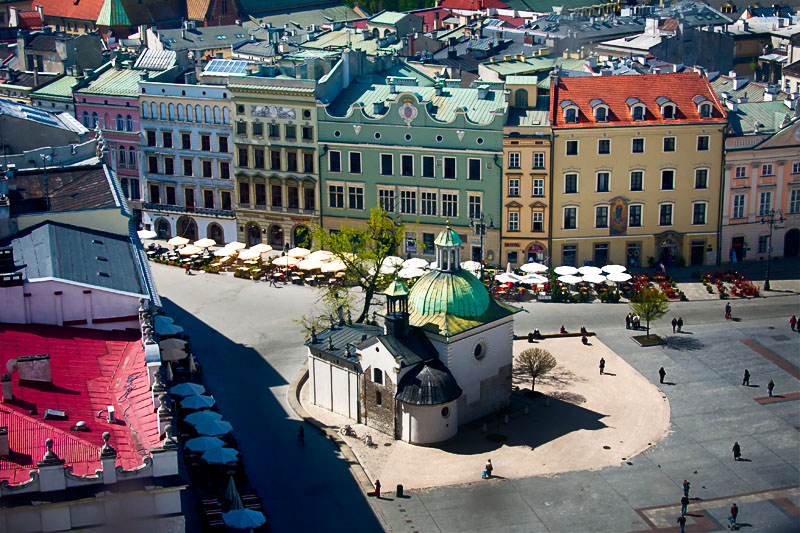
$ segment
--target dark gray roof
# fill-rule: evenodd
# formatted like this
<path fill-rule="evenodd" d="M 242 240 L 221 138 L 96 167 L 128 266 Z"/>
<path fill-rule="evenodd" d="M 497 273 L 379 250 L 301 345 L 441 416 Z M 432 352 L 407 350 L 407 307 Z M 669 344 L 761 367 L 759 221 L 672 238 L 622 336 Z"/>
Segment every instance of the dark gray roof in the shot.
<path fill-rule="evenodd" d="M 462 394 L 462 390 L 451 373 L 437 358 L 429 362 L 422 363 L 404 375 L 399 384 L 396 399 L 405 403 L 417 405 L 438 405 L 450 402 L 459 398 Z"/>
<path fill-rule="evenodd" d="M 189 50 L 201 50 L 227 48 L 247 40 L 252 36 L 260 40 L 266 40 L 269 36 L 268 30 L 260 28 L 251 22 L 244 22 L 241 26 L 237 25 L 198 27 L 191 29 L 162 29 L 156 30 L 164 48 L 174 51 Z"/>
<path fill-rule="evenodd" d="M 84 285 L 126 293 L 147 296 L 148 292 L 144 286 L 137 262 L 134 257 L 135 245 L 131 242 L 130 237 L 58 223 L 46 221 L 25 230 L 8 239 L 0 241 L 0 246 L 12 245 L 16 264 L 22 267 L 25 279 L 53 278 Z"/>
<path fill-rule="evenodd" d="M 380 335 L 379 340 L 399 363 L 401 368 L 407 367 L 437 358 L 438 353 L 425 334 L 421 330 L 411 327 L 405 335 L 398 337 L 391 335 Z"/>
<path fill-rule="evenodd" d="M 312 351 L 316 355 L 335 363 L 349 362 L 351 367 L 358 364 L 355 347 L 365 340 L 383 334 L 383 327 L 356 323 L 343 325 L 337 325 L 332 328 L 328 328 L 316 334 L 316 342 L 312 343 L 310 339 L 305 343 Z M 329 349 L 328 337 L 331 337 L 333 349 Z M 350 356 L 346 355 L 346 345 L 350 345 Z"/>
<path fill-rule="evenodd" d="M 50 212 L 57 212 L 88 209 L 97 209 L 121 207 L 112 189 L 112 182 L 108 178 L 103 166 L 90 166 L 68 169 L 52 169 L 47 171 L 47 178 L 50 201 Z M 48 211 L 45 199 L 45 183 L 43 171 L 38 170 L 17 172 L 9 180 L 9 196 L 11 203 L 11 215 L 44 212 Z"/>

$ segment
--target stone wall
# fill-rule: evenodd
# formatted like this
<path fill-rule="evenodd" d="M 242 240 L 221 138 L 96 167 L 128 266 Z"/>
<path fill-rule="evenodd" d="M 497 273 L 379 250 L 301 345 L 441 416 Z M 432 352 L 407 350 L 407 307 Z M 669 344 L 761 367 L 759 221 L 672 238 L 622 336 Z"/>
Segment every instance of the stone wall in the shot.
<path fill-rule="evenodd" d="M 371 380 L 369 372 L 365 372 L 363 377 L 365 385 L 362 399 L 362 403 L 364 414 L 364 423 L 368 426 L 394 437 L 395 427 L 395 396 L 396 390 L 389 380 L 388 385 L 380 385 Z M 381 403 L 379 406 L 376 399 L 379 393 L 381 397 Z"/>

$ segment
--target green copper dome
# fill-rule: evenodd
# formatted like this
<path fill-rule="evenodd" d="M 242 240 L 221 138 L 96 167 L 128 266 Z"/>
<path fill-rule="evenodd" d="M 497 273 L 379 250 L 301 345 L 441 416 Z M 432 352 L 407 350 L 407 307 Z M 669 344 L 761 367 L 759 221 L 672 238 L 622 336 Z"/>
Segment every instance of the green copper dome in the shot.
<path fill-rule="evenodd" d="M 490 303 L 490 299 L 487 289 L 474 275 L 461 268 L 455 271 L 448 271 L 432 270 L 420 278 L 411 289 L 409 297 L 409 305 L 412 310 L 421 315 L 432 315 L 445 313 L 460 317 L 477 317 L 486 312 Z"/>
<path fill-rule="evenodd" d="M 435 245 L 440 246 L 452 247 L 461 245 L 462 241 L 456 232 L 452 229 L 448 225 L 445 230 L 441 231 L 437 236 L 434 242 Z"/>

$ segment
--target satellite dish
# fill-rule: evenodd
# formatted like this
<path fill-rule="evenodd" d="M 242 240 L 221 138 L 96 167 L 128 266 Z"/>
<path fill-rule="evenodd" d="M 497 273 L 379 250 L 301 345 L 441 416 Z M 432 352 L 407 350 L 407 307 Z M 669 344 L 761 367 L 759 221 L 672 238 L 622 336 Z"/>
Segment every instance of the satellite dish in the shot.
<path fill-rule="evenodd" d="M 18 367 L 16 358 L 13 358 L 8 360 L 6 366 L 8 373 L 12 373 L 16 371 Z"/>
<path fill-rule="evenodd" d="M 86 427 L 86 422 L 84 421 L 79 421 L 74 425 L 79 428 Z"/>

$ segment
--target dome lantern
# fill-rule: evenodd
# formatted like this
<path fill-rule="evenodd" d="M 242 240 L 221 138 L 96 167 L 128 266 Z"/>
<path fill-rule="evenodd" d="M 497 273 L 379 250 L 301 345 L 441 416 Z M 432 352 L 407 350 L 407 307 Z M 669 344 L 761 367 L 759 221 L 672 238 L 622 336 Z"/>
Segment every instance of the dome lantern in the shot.
<path fill-rule="evenodd" d="M 460 248 L 462 241 L 456 232 L 450 228 L 448 219 L 446 229 L 439 233 L 434 242 L 437 265 L 437 270 L 444 272 L 457 272 L 460 268 Z"/>

